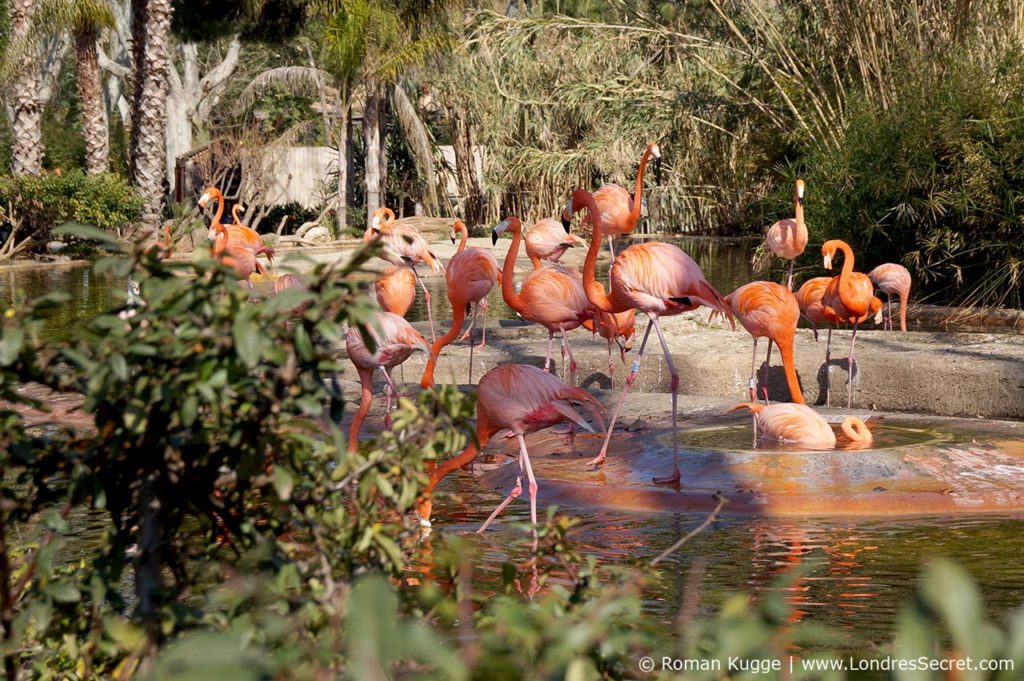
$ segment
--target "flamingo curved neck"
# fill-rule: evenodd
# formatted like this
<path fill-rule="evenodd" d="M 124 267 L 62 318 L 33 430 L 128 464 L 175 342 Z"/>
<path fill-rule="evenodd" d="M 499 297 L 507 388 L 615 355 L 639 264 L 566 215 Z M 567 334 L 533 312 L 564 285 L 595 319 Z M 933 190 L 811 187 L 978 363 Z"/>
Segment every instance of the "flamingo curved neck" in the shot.
<path fill-rule="evenodd" d="M 854 417 L 847 417 L 841 424 L 842 432 L 851 440 L 855 442 L 872 442 L 873 437 L 870 431 L 866 425 L 860 418 Z"/>
<path fill-rule="evenodd" d="M 210 191 L 211 199 L 217 201 L 217 209 L 213 218 L 212 223 L 214 225 L 220 225 L 224 210 L 224 202 L 222 194 L 219 190 L 213 189 L 215 190 Z"/>
<path fill-rule="evenodd" d="M 578 189 L 573 194 L 573 212 L 586 207 L 592 228 L 590 245 L 585 260 L 583 272 L 583 286 L 588 299 L 594 306 L 605 312 L 612 313 L 617 311 L 608 296 L 603 285 L 596 281 L 596 265 L 597 257 L 602 245 L 601 220 L 600 212 L 591 194 L 583 190 Z"/>
<path fill-rule="evenodd" d="M 641 213 L 643 185 L 645 170 L 652 152 L 652 146 L 648 146 L 645 151 L 641 159 L 636 180 L 633 202 L 630 217 L 633 226 L 639 221 Z"/>
<path fill-rule="evenodd" d="M 520 294 L 515 290 L 514 281 L 515 265 L 522 236 L 522 227 L 519 218 L 512 218 L 509 225 L 513 235 L 512 243 L 509 248 L 504 261 L 502 269 L 501 285 L 502 295 L 506 303 L 514 310 L 522 314 L 524 308 L 522 303 Z"/>
<path fill-rule="evenodd" d="M 852 275 L 854 268 L 854 256 L 852 250 L 847 244 L 840 242 L 837 247 L 844 255 L 843 267 L 840 274 L 839 285 L 839 296 L 843 306 L 852 311 L 860 308 L 859 307 L 853 295 L 852 286 Z"/>
<path fill-rule="evenodd" d="M 803 202 L 798 195 L 795 201 L 795 217 L 798 233 L 805 231 L 804 212 Z"/>
<path fill-rule="evenodd" d="M 461 233 L 461 240 L 456 252 L 461 253 L 466 249 L 468 241 L 468 231 L 464 223 L 460 221 L 456 221 L 454 225 L 455 230 L 459 233 Z"/>

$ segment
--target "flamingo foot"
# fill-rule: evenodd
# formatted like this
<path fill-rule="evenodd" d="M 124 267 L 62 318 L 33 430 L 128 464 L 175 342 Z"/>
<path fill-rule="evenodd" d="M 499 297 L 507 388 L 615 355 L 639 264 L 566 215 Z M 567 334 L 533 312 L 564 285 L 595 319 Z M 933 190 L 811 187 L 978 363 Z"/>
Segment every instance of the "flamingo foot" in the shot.
<path fill-rule="evenodd" d="M 653 482 L 656 484 L 669 484 L 678 486 L 678 484 L 681 480 L 681 476 L 680 472 L 677 468 L 671 475 L 667 476 L 653 478 Z"/>
<path fill-rule="evenodd" d="M 606 449 L 602 447 L 602 449 L 598 455 L 586 463 L 585 465 L 593 469 L 596 469 L 601 466 L 604 462 L 606 457 Z"/>

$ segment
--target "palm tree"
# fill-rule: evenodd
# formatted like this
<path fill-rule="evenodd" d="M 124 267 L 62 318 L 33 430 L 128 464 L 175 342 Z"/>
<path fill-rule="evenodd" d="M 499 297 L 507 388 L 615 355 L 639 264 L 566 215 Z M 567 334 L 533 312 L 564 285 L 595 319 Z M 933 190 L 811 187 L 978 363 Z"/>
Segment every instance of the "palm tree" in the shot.
<path fill-rule="evenodd" d="M 12 171 L 16 174 L 38 174 L 42 168 L 43 147 L 42 142 L 42 124 L 43 103 L 40 90 L 41 84 L 36 62 L 36 53 L 26 43 L 32 27 L 34 0 L 13 0 L 11 7 L 11 40 L 15 54 L 14 76 L 11 83 L 13 94 L 12 119 L 13 138 L 12 153 Z"/>

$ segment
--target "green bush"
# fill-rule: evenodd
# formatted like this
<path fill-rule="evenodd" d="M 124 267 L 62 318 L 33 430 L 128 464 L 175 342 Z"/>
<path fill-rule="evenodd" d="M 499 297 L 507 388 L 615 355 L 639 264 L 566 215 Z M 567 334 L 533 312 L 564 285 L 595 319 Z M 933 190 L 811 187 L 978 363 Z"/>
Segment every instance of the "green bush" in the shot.
<path fill-rule="evenodd" d="M 38 242 L 45 242 L 53 228 L 70 221 L 95 226 L 108 231 L 124 230 L 139 218 L 141 211 L 141 201 L 124 179 L 112 174 L 89 176 L 79 169 L 59 174 L 24 175 L 0 177 L 0 206 L 11 212 L 16 220 L 20 220 L 19 239 L 32 235 Z"/>

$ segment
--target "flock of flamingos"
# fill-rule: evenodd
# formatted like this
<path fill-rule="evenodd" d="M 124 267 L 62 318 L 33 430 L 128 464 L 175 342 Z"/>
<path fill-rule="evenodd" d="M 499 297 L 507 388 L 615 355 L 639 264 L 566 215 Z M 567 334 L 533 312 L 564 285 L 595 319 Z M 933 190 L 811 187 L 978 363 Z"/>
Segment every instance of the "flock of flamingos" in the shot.
<path fill-rule="evenodd" d="M 486 298 L 496 282 L 506 303 L 524 319 L 547 328 L 548 340 L 543 369 L 527 364 L 501 364 L 480 377 L 477 387 L 477 438 L 460 453 L 431 469 L 428 487 L 417 508 L 421 523 L 429 527 L 432 491 L 447 474 L 470 463 L 491 438 L 503 432 L 519 441 L 519 472 L 513 489 L 480 528 L 482 532 L 507 505 L 522 493 L 522 477 L 527 477 L 532 522 L 536 525 L 536 483 L 524 435 L 564 423 L 595 432 L 578 410 L 587 410 L 605 433 L 600 453 L 587 464 L 595 468 L 604 462 L 617 418 L 639 371 L 652 328 L 660 342 L 671 377 L 673 445 L 673 472 L 655 483 L 680 482 L 677 430 L 678 375 L 659 318 L 706 306 L 735 326 L 734 316 L 753 337 L 749 402 L 735 406 L 753 412 L 755 439 L 813 449 L 835 447 L 837 435 L 821 415 L 804 403 L 793 360 L 794 337 L 801 315 L 811 323 L 817 339 L 819 325 L 827 326 L 826 366 L 830 358 L 832 329 L 844 324 L 851 326 L 847 407 L 851 407 L 854 345 L 858 327 L 870 319 L 882 323 L 882 301 L 874 295 L 876 289 L 888 296 L 887 328 L 892 326 L 892 297 L 900 295 L 900 331 L 906 331 L 906 309 L 911 283 L 910 273 L 900 264 L 881 264 L 867 275 L 854 271 L 854 253 L 844 241 L 829 240 L 821 248 L 824 269 L 831 270 L 837 253 L 843 254 L 841 274 L 811 278 L 793 293 L 793 261 L 805 250 L 809 235 L 804 220 L 804 181 L 796 180 L 794 218 L 781 219 L 768 229 L 765 244 L 777 256 L 791 261 L 786 284 L 755 280 L 724 296 L 708 283 L 694 260 L 674 244 L 647 241 L 633 244 L 615 255 L 613 238 L 632 233 L 640 218 L 644 172 L 649 159 L 661 157 L 657 144 L 650 144 L 641 158 L 633 196 L 618 184 L 605 184 L 593 193 L 576 188 L 558 219 L 543 219 L 524 233 L 520 219 L 511 216 L 492 229 L 492 245 L 508 231 L 513 237 L 502 266 L 488 248 L 467 247 L 468 233 L 462 221 L 455 221 L 451 238 L 462 241 L 445 269 L 416 228 L 397 219 L 388 207 L 377 210 L 363 240 L 378 240 L 381 257 L 392 265 L 377 278 L 374 289 L 380 309 L 372 329 L 373 353 L 357 327 L 348 330 L 346 350 L 360 377 L 361 401 L 349 432 L 349 450 L 357 449 L 359 431 L 372 403 L 374 371 L 381 370 L 386 384 L 385 428 L 389 423 L 395 387 L 389 372 L 419 350 L 429 355 L 420 385 L 432 387 L 437 360 L 445 347 L 462 335 L 466 316 L 472 309 L 472 321 L 462 338 L 470 341 L 470 383 L 472 379 L 473 332 L 482 307 L 484 315 L 481 347 L 486 343 Z M 576 365 L 566 333 L 581 326 L 607 339 L 611 373 L 613 344 L 618 343 L 622 360 L 631 346 L 637 310 L 647 315 L 647 325 L 620 398 L 605 429 L 602 405 L 584 389 L 575 386 Z M 219 205 L 209 231 L 214 251 L 246 281 L 255 272 L 266 272 L 256 256 L 272 256 L 256 232 L 242 225 L 234 211 L 235 225 L 222 225 L 223 199 L 213 187 L 201 196 L 200 207 L 215 199 Z M 759 397 L 755 377 L 758 339 L 768 338 L 767 370 L 773 343 L 779 348 L 792 402 L 768 403 L 767 387 Z M 453 315 L 450 330 L 436 338 L 428 291 L 416 271 L 419 265 L 444 274 Z M 426 296 L 431 343 L 404 318 L 415 298 L 418 285 Z M 840 428 L 853 443 L 870 443 L 873 435 L 862 420 L 848 416 Z M 589 246 L 582 274 L 558 263 L 568 248 L 578 245 Z M 551 349 L 557 333 L 563 360 L 568 357 L 569 383 L 551 373 Z M 608 286 L 596 279 L 596 266 L 604 235 L 612 252 Z M 521 242 L 534 268 L 516 288 L 513 277 Z M 576 214 L 583 213 L 581 224 L 590 226 L 589 242 L 569 232 Z M 274 291 L 303 284 L 294 274 L 277 277 Z"/>

